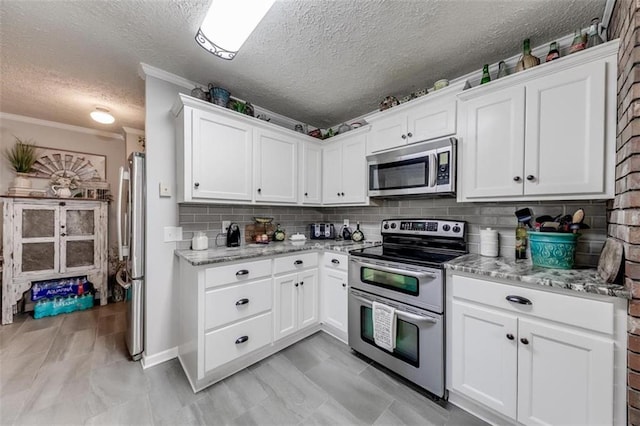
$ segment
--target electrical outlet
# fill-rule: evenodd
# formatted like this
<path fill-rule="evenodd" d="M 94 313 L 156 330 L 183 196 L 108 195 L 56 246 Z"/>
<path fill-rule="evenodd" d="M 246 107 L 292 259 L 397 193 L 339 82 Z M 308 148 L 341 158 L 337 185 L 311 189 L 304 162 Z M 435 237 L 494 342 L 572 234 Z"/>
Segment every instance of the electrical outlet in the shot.
<path fill-rule="evenodd" d="M 225 233 L 227 232 L 230 225 L 230 221 L 222 221 L 222 232 Z"/>
<path fill-rule="evenodd" d="M 343 222 L 344 226 L 347 226 L 348 228 L 349 224 L 349 219 L 344 219 Z"/>

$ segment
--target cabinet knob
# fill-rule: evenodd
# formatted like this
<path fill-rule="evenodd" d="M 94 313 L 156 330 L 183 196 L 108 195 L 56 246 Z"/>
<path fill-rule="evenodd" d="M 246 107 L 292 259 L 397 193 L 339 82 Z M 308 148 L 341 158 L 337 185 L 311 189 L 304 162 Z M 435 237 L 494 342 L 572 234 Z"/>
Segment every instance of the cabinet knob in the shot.
<path fill-rule="evenodd" d="M 302 280 L 300 283 L 300 286 L 303 286 L 304 282 Z"/>
<path fill-rule="evenodd" d="M 529 181 L 533 181 L 535 178 L 535 176 L 531 175 L 529 175 L 525 178 Z"/>
<path fill-rule="evenodd" d="M 346 288 L 346 283 L 342 283 L 342 287 Z"/>
<path fill-rule="evenodd" d="M 296 282 L 294 285 L 296 286 L 294 287 L 298 287 L 299 285 L 300 284 Z"/>
<path fill-rule="evenodd" d="M 340 196 L 340 193 L 338 191 L 337 196 Z"/>
<path fill-rule="evenodd" d="M 245 342 L 249 340 L 249 337 L 247 336 L 240 336 L 235 342 L 235 344 L 240 344 Z"/>
<path fill-rule="evenodd" d="M 234 304 L 237 306 L 241 306 L 249 303 L 249 299 L 245 298 L 239 300 Z"/>
<path fill-rule="evenodd" d="M 60 236 L 64 237 L 65 235 L 66 237 L 66 233 L 61 233 Z"/>
<path fill-rule="evenodd" d="M 60 202 L 59 205 L 62 206 L 66 206 L 66 202 Z"/>
<path fill-rule="evenodd" d="M 261 188 L 258 188 L 257 191 L 259 193 L 261 193 Z"/>
<path fill-rule="evenodd" d="M 509 333 L 507 334 L 506 335 L 507 339 L 510 340 L 514 340 L 514 338 L 513 334 Z"/>
<path fill-rule="evenodd" d="M 522 338 L 520 339 L 521 343 L 523 343 L 525 345 L 529 344 L 529 343 L 528 339 L 524 338 Z"/>
<path fill-rule="evenodd" d="M 522 179 L 518 176 L 515 176 L 513 179 L 514 181 L 518 182 Z"/>
<path fill-rule="evenodd" d="M 408 137 L 412 137 L 413 135 L 410 131 L 407 135 Z"/>
<path fill-rule="evenodd" d="M 194 185 L 195 188 L 198 188 L 200 184 L 198 183 L 200 182 L 195 182 Z"/>
<path fill-rule="evenodd" d="M 403 134 L 401 137 L 403 139 L 407 139 L 407 136 Z"/>
<path fill-rule="evenodd" d="M 307 197 L 308 195 L 307 191 L 306 193 L 305 191 L 304 196 Z"/>
<path fill-rule="evenodd" d="M 341 196 L 344 196 L 346 194 L 343 192 L 342 191 Z"/>

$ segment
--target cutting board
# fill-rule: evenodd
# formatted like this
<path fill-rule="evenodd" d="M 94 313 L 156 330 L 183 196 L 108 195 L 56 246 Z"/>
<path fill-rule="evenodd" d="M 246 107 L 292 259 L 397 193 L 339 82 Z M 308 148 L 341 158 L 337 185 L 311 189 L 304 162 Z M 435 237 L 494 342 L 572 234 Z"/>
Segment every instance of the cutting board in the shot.
<path fill-rule="evenodd" d="M 624 259 L 624 251 L 623 244 L 619 241 L 612 238 L 607 238 L 599 259 L 599 263 L 597 269 L 599 276 L 607 282 L 613 283 L 616 279 L 621 270 Z"/>
<path fill-rule="evenodd" d="M 253 224 L 249 224 L 245 226 L 245 230 L 244 234 L 246 243 L 255 243 L 255 235 L 261 235 L 265 233 L 269 236 L 269 241 L 272 241 L 274 232 L 276 227 L 273 223 L 265 224 L 261 224 L 255 223 Z"/>

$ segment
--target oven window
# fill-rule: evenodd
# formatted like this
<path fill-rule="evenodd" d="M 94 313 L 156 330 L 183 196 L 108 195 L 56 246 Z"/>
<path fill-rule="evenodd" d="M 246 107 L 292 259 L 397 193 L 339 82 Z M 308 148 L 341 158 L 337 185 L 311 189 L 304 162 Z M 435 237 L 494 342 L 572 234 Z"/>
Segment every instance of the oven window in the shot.
<path fill-rule="evenodd" d="M 360 272 L 360 278 L 362 282 L 415 296 L 419 296 L 419 279 L 413 276 L 411 276 L 388 272 L 369 267 L 361 267 Z"/>
<path fill-rule="evenodd" d="M 428 186 L 428 172 L 429 156 L 424 157 L 383 164 L 370 165 L 369 170 L 369 190 L 377 190 L 411 188 Z"/>
<path fill-rule="evenodd" d="M 419 367 L 419 330 L 417 325 L 404 321 L 398 318 L 397 320 L 396 343 L 396 347 L 391 355 L 406 362 L 416 367 Z M 374 343 L 373 331 L 372 310 L 370 307 L 360 306 L 360 317 L 361 339 L 381 350 L 385 351 Z"/>

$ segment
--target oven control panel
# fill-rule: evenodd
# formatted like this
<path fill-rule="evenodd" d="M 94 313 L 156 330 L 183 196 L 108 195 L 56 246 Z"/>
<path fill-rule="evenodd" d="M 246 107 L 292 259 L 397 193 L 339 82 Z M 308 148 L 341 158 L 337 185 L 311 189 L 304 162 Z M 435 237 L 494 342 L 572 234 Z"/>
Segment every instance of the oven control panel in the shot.
<path fill-rule="evenodd" d="M 440 236 L 464 238 L 466 222 L 462 221 L 454 221 L 431 219 L 387 219 L 382 221 L 381 228 L 382 234 L 428 235 L 431 236 Z"/>

